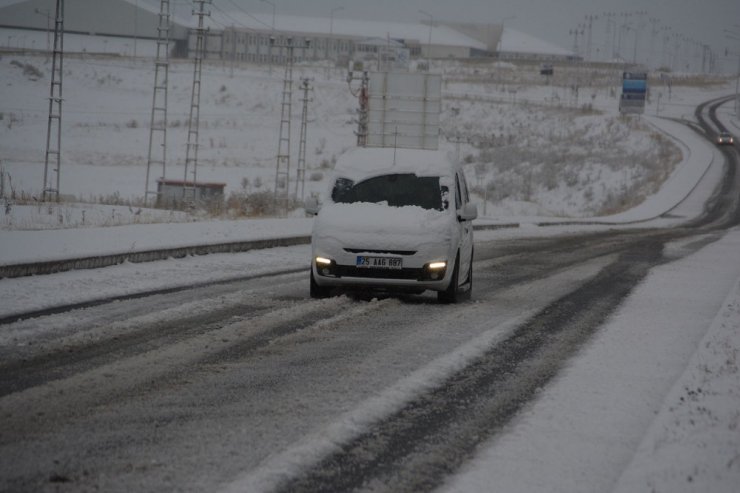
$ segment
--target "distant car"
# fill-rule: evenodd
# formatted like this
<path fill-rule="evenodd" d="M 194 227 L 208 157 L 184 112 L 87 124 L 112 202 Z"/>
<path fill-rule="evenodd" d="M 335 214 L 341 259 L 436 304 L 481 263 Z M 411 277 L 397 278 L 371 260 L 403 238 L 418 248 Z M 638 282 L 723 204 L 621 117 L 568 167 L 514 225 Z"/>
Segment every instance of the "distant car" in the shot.
<path fill-rule="evenodd" d="M 448 159 L 446 153 L 428 150 L 377 148 L 357 148 L 345 154 L 338 160 L 328 195 L 320 207 L 315 197 L 306 201 L 306 212 L 317 215 L 312 232 L 312 254 L 310 274 L 310 295 L 314 298 L 329 297 L 335 289 L 350 290 L 420 293 L 426 290 L 436 291 L 439 302 L 454 303 L 469 298 L 472 289 L 473 231 L 472 221 L 477 217 L 477 207 L 472 203 L 461 167 Z"/>
<path fill-rule="evenodd" d="M 734 143 L 734 138 L 730 133 L 726 132 L 720 132 L 717 137 L 716 141 L 718 145 L 733 145 Z"/>

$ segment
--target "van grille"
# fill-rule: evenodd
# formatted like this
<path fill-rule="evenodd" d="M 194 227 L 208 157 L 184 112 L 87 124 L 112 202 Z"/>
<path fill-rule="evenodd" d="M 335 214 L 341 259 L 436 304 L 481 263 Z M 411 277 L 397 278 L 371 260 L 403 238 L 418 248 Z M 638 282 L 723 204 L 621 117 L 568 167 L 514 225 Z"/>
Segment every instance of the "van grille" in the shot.
<path fill-rule="evenodd" d="M 362 253 L 383 254 L 388 254 L 406 256 L 410 256 L 415 255 L 418 251 L 404 250 L 396 250 L 374 249 L 343 248 L 346 252 L 356 254 Z"/>
<path fill-rule="evenodd" d="M 352 266 L 336 265 L 336 273 L 337 277 L 355 277 L 362 278 L 393 279 L 416 280 L 421 278 L 424 270 L 419 268 L 389 269 L 359 268 Z"/>

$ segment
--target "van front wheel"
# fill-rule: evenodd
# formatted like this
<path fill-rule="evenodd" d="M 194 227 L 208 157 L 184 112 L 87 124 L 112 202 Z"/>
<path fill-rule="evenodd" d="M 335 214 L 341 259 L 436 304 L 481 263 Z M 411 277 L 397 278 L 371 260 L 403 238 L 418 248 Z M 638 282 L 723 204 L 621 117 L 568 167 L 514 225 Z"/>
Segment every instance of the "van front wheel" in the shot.
<path fill-rule="evenodd" d="M 314 278 L 313 269 L 311 269 L 310 274 L 310 297 L 316 299 L 326 298 L 330 297 L 331 293 L 331 287 L 324 287 L 320 286 L 316 283 Z"/>
<path fill-rule="evenodd" d="M 456 303 L 461 300 L 461 294 L 459 283 L 459 253 L 456 258 L 454 267 L 449 286 L 443 291 L 439 291 L 437 294 L 438 298 L 438 302 L 448 304 Z"/>

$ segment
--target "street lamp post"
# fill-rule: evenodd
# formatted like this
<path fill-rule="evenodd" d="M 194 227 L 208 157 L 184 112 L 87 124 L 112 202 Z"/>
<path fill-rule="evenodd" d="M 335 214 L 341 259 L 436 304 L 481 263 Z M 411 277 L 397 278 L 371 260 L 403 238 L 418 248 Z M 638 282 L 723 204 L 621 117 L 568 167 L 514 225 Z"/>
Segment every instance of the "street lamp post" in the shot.
<path fill-rule="evenodd" d="M 269 70 L 270 76 L 272 73 L 273 58 L 272 57 L 272 47 L 274 43 L 275 27 L 275 21 L 276 7 L 274 3 L 269 0 L 261 0 L 262 2 L 267 4 L 272 7 L 272 14 L 271 37 L 271 41 L 268 45 Z"/>
<path fill-rule="evenodd" d="M 427 48 L 427 63 L 428 67 L 427 70 L 431 69 L 431 44 L 432 30 L 434 18 L 431 14 L 423 10 L 419 10 L 419 14 L 420 13 L 429 17 L 429 30 Z"/>

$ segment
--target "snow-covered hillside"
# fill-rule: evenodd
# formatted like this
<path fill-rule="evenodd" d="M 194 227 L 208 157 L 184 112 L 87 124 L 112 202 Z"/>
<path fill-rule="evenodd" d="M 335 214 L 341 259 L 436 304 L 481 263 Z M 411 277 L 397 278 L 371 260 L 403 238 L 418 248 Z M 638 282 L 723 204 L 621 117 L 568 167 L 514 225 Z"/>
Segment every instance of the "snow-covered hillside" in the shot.
<path fill-rule="evenodd" d="M 441 148 L 463 160 L 482 212 L 489 216 L 520 214 L 559 216 L 603 215 L 628 209 L 656 190 L 680 159 L 680 149 L 642 119 L 623 119 L 616 113 L 618 73 L 613 70 L 559 67 L 553 80 L 543 80 L 536 65 L 439 63 L 434 69 L 444 74 Z M 86 56 L 64 60 L 61 193 L 75 200 L 139 206 L 144 192 L 154 74 L 152 60 Z M 282 95 L 282 69 L 216 62 L 203 65 L 198 180 L 226 183 L 226 193 L 244 197 L 273 191 Z M 19 204 L 38 196 L 42 185 L 47 124 L 50 63 L 42 57 L 9 55 L 0 59 L 0 144 L 7 185 Z M 343 69 L 298 66 L 293 79 L 313 78 L 307 142 L 306 193 L 324 192 L 326 177 L 337 157 L 355 145 L 357 103 L 349 91 Z M 183 179 L 192 82 L 192 63 L 176 60 L 170 68 L 167 178 Z M 648 113 L 686 111 L 680 80 L 674 82 L 672 101 L 648 108 Z M 300 99 L 296 82 L 293 96 L 292 171 L 297 160 Z M 710 89 L 684 88 L 693 100 L 704 99 Z"/>

